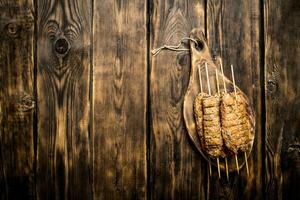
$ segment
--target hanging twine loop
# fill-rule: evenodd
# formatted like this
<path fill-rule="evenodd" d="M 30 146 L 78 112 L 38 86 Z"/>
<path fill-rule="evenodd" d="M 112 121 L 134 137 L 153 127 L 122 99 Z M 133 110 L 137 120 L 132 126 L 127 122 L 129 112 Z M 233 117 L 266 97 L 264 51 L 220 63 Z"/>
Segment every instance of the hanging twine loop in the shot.
<path fill-rule="evenodd" d="M 188 37 L 184 37 L 179 41 L 181 42 L 177 45 L 164 45 L 155 49 L 154 49 L 150 52 L 154 55 L 152 56 L 156 56 L 163 50 L 180 51 L 188 51 L 191 49 L 185 48 L 181 48 L 182 44 L 184 44 L 185 39 L 186 40 L 193 41 L 197 46 L 198 44 L 198 43 L 195 39 Z"/>

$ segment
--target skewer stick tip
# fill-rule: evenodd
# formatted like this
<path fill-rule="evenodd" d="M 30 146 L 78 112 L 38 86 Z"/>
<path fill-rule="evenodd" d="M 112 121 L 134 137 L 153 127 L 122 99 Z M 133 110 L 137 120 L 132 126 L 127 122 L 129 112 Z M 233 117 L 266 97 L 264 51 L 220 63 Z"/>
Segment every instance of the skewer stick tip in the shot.
<path fill-rule="evenodd" d="M 247 154 L 248 153 L 244 152 L 245 160 L 246 169 L 247 173 L 247 176 L 249 176 L 249 170 L 247 158 Z"/>
<path fill-rule="evenodd" d="M 217 87 L 217 91 L 218 95 L 220 95 L 220 91 L 219 82 L 218 71 L 216 68 L 215 72 L 216 76 Z"/>
<path fill-rule="evenodd" d="M 208 71 L 208 64 L 209 63 L 205 62 L 206 73 L 208 86 L 208 92 L 211 97 L 211 92 L 210 83 Z"/>
<path fill-rule="evenodd" d="M 229 181 L 229 177 L 228 166 L 228 161 L 226 156 L 225 159 L 225 163 L 226 173 L 227 181 Z"/>
<path fill-rule="evenodd" d="M 235 154 L 235 158 L 236 164 L 237 173 L 239 174 L 239 166 L 238 161 L 237 154 Z"/>
<path fill-rule="evenodd" d="M 237 94 L 235 80 L 234 74 L 233 65 L 231 65 L 231 69 L 233 84 L 234 88 L 235 100 L 235 106 L 237 106 Z"/>
<path fill-rule="evenodd" d="M 219 180 L 221 178 L 220 167 L 219 160 L 219 156 L 217 159 L 217 164 L 218 172 Z"/>
<path fill-rule="evenodd" d="M 222 73 L 223 80 L 224 90 L 226 94 L 227 92 L 227 91 L 225 79 L 223 68 L 223 66 L 221 58 L 219 58 L 220 60 L 221 73 Z"/>
<path fill-rule="evenodd" d="M 233 65 L 231 65 L 231 70 L 233 83 L 235 95 L 236 95 L 236 89 L 235 78 L 234 74 Z"/>
<path fill-rule="evenodd" d="M 203 93 L 203 87 L 202 82 L 201 71 L 201 67 L 202 66 L 198 65 L 198 72 L 199 78 L 200 88 L 200 92 Z"/>

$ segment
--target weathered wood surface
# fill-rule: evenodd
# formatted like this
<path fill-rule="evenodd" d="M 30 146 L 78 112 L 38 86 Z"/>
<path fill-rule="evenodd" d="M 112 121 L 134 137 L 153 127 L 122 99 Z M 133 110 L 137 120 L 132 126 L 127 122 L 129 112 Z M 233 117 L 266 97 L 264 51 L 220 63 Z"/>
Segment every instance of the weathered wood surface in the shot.
<path fill-rule="evenodd" d="M 256 131 L 254 145 L 250 156 L 248 160 L 249 166 L 250 176 L 247 177 L 245 166 L 239 176 L 235 173 L 230 173 L 230 180 L 228 183 L 225 178 L 218 180 L 217 172 L 211 180 L 211 189 L 209 192 L 210 199 L 217 199 L 221 198 L 232 199 L 262 199 L 263 191 L 262 185 L 263 179 L 262 169 L 263 165 L 262 152 L 261 111 L 261 96 L 260 71 L 261 66 L 260 57 L 260 0 L 254 0 L 227 1 L 223 0 L 209 0 L 207 3 L 207 35 L 209 45 L 213 54 L 217 56 L 221 56 L 225 75 L 231 79 L 231 74 L 230 65 L 232 64 L 234 67 L 236 83 L 240 88 L 249 98 L 252 105 L 253 105 L 256 118 Z M 225 173 L 221 175 L 225 177 Z"/>
<path fill-rule="evenodd" d="M 34 42 L 34 36 L 33 1 L 7 1 L 1 0 L 0 3 L 0 199 L 32 199 L 34 196 L 34 140 L 33 134 L 34 110 L 34 60 L 33 54 Z"/>
<path fill-rule="evenodd" d="M 300 2 L 295 0 L 205 0 L 146 0 L 105 1 L 87 0 L 60 1 L 56 0 L 0 0 L 0 199 L 193 199 L 300 199 L 299 185 L 300 175 L 299 111 L 300 35 Z M 239 176 L 232 172 L 228 183 L 223 172 L 222 179 L 218 181 L 217 172 L 213 167 L 213 178 L 208 177 L 207 163 L 197 151 L 187 134 L 182 114 L 183 99 L 188 85 L 190 70 L 190 52 L 163 51 L 155 57 L 149 54 L 151 50 L 165 44 L 175 45 L 193 29 L 199 27 L 206 33 L 211 53 L 222 57 L 226 76 L 230 77 L 230 64 L 234 65 L 237 85 L 247 94 L 254 108 L 256 117 L 256 129 L 255 142 L 249 160 L 250 174 L 248 178 L 244 167 Z"/>
<path fill-rule="evenodd" d="M 188 84 L 190 68 L 190 56 L 189 52 L 179 52 L 163 51 L 155 57 L 151 57 L 150 102 L 151 106 L 150 163 L 150 193 L 151 199 L 205 199 L 206 187 L 206 163 L 197 152 L 190 141 L 185 128 L 182 112 L 184 95 Z M 161 0 L 155 1 L 151 4 L 151 19 L 150 50 L 166 44 L 171 45 L 177 45 L 182 37 L 188 37 L 191 30 L 196 27 L 201 27 L 204 31 L 204 1 L 195 0 L 191 1 L 166 1 Z M 188 42 L 186 47 L 189 48 Z"/>
<path fill-rule="evenodd" d="M 300 199 L 299 185 L 300 175 L 300 139 L 299 134 L 300 126 L 300 92 L 299 76 L 300 70 L 300 61 L 299 57 L 300 53 L 300 2 L 292 0 L 283 1 L 279 0 L 272 1 L 268 0 L 264 2 L 264 25 L 265 33 L 264 37 L 265 43 L 265 59 L 266 113 L 266 134 L 265 138 L 266 158 L 266 188 L 265 188 L 267 199 Z"/>
<path fill-rule="evenodd" d="M 145 199 L 147 194 L 147 171 L 146 148 L 147 121 L 146 120 L 147 98 L 147 44 L 146 1 L 140 0 L 125 0 L 121 1 L 94 1 L 93 37 L 94 41 L 93 54 L 93 147 L 93 165 L 94 199 Z"/>
<path fill-rule="evenodd" d="M 38 18 L 37 23 L 38 27 L 37 42 L 37 76 L 38 116 L 37 165 L 37 193 L 39 199 L 90 199 L 92 195 L 91 168 L 90 156 L 91 154 L 90 141 L 88 129 L 90 108 L 89 99 L 90 62 L 91 26 L 91 0 L 85 0 L 63 1 L 49 0 L 38 0 L 37 3 L 38 8 L 37 13 Z"/>

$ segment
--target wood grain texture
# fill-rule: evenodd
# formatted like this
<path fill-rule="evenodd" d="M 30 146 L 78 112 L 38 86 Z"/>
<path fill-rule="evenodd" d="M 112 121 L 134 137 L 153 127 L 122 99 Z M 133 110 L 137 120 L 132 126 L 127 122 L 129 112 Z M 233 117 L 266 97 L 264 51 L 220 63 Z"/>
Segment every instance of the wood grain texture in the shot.
<path fill-rule="evenodd" d="M 206 162 L 200 156 L 190 140 L 187 134 L 182 114 L 183 110 L 183 99 L 188 85 L 190 69 L 190 56 L 189 52 L 179 52 L 163 51 L 155 57 L 151 57 L 151 66 L 150 99 L 151 105 L 150 166 L 150 194 L 151 199 L 205 199 L 206 187 Z M 177 45 L 183 37 L 188 37 L 190 32 L 193 28 L 200 27 L 204 30 L 204 1 L 192 0 L 176 1 L 167 1 L 160 0 L 152 2 L 152 8 L 150 40 L 150 50 L 165 45 Z M 188 42 L 185 47 L 189 48 Z"/>
<path fill-rule="evenodd" d="M 94 132 L 93 137 L 93 161 L 94 199 L 145 199 L 147 191 L 146 129 L 147 129 L 146 115 L 147 103 L 147 49 L 146 30 L 147 26 L 146 19 L 146 1 L 140 0 L 115 0 L 111 1 L 94 1 L 94 22 L 93 27 L 94 49 L 93 63 L 94 67 L 93 72 L 93 128 Z"/>
<path fill-rule="evenodd" d="M 34 104 L 34 61 L 33 57 L 34 39 L 33 1 L 24 1 L 20 0 L 8 1 L 0 0 L 0 199 L 34 199 L 34 157 L 33 116 L 35 108 Z"/>
<path fill-rule="evenodd" d="M 300 199 L 299 185 L 300 173 L 300 137 L 299 133 L 300 127 L 300 104 L 299 100 L 300 96 L 300 83 L 299 85 L 300 61 L 299 57 L 300 51 L 300 2 L 291 0 L 285 1 L 278 0 L 272 1 L 268 0 L 264 2 L 265 54 L 265 64 L 266 106 L 266 185 L 266 191 L 267 199 Z"/>
<path fill-rule="evenodd" d="M 37 190 L 39 199 L 90 199 L 92 195 L 90 151 L 89 140 L 90 140 L 88 131 L 90 106 L 89 101 L 90 62 L 91 24 L 91 0 L 85 0 L 63 1 L 53 0 L 37 0 L 38 16 L 37 62 L 38 67 L 37 80 L 38 110 L 37 176 Z"/>
<path fill-rule="evenodd" d="M 262 152 L 261 111 L 261 98 L 260 69 L 261 65 L 260 58 L 260 0 L 244 0 L 238 1 L 228 0 L 208 0 L 207 5 L 207 35 L 209 45 L 213 54 L 220 56 L 223 60 L 224 74 L 231 79 L 230 63 L 234 65 L 236 84 L 249 98 L 251 103 L 254 107 L 254 111 L 256 116 L 256 134 L 252 152 L 248 160 L 250 173 L 249 177 L 247 177 L 245 166 L 239 176 L 235 173 L 231 173 L 229 182 L 226 181 L 225 174 L 221 174 L 224 178 L 219 181 L 215 172 L 211 182 L 210 199 L 217 199 L 221 198 L 232 199 L 261 199 L 263 194 L 262 181 L 263 181 L 262 166 Z"/>
<path fill-rule="evenodd" d="M 300 175 L 300 77 L 300 2 L 296 0 L 144 0 L 0 0 L 0 199 L 178 199 L 300 199 L 299 185 Z M 213 166 L 213 177 L 208 177 L 207 161 L 203 159 L 187 134 L 183 116 L 183 103 L 191 72 L 190 52 L 163 51 L 154 58 L 149 51 L 165 44 L 175 45 L 193 29 L 199 27 L 206 33 L 208 45 L 213 55 L 222 57 L 226 76 L 231 79 L 230 64 L 234 65 L 237 85 L 249 98 L 256 114 L 256 132 L 254 145 L 249 160 L 250 174 L 248 178 L 244 167 L 239 175 L 232 172 L 227 183 L 225 172 L 219 180 L 217 170 Z M 186 40 L 184 47 L 190 48 Z"/>

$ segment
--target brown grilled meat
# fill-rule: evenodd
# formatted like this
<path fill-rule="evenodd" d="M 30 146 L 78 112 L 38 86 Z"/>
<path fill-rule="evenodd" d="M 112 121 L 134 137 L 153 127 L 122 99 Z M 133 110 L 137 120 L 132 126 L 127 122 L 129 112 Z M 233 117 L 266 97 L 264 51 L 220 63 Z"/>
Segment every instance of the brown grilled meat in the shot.
<path fill-rule="evenodd" d="M 224 156 L 223 146 L 223 142 L 221 129 L 220 116 L 219 108 L 220 104 L 220 98 L 217 96 L 209 96 L 207 95 L 202 97 L 203 117 L 203 126 L 205 151 L 209 156 L 214 157 Z"/>
<path fill-rule="evenodd" d="M 194 104 L 194 108 L 193 106 L 194 111 L 194 115 L 196 123 L 196 128 L 200 141 L 201 148 L 204 149 L 205 145 L 204 143 L 203 126 L 203 116 L 202 103 L 202 99 L 204 94 L 203 93 L 199 93 L 195 99 Z"/>
<path fill-rule="evenodd" d="M 235 97 L 235 93 L 227 93 L 222 96 L 221 106 L 220 107 L 221 111 L 222 133 L 225 145 L 229 150 L 236 154 L 240 151 L 244 152 L 248 150 L 248 148 L 252 145 L 254 138 L 254 134 L 252 134 L 253 130 L 253 120 L 251 114 L 248 110 L 248 105 L 247 101 L 244 96 L 242 92 L 237 92 L 237 98 Z"/>

